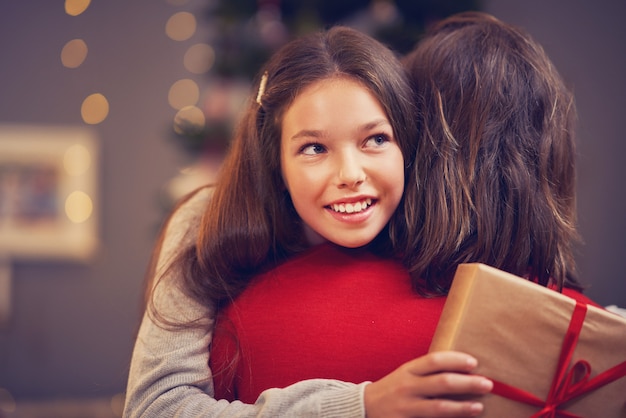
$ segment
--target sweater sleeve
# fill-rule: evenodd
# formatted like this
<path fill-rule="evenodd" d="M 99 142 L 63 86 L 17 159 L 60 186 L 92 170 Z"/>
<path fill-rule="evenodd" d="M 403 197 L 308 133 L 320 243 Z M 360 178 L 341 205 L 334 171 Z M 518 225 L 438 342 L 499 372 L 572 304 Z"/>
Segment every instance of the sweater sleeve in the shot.
<path fill-rule="evenodd" d="M 315 379 L 303 381 L 282 389 L 270 389 L 263 392 L 254 404 L 247 404 L 237 401 L 215 400 L 211 375 L 208 363 L 214 315 L 214 308 L 202 306 L 188 296 L 178 288 L 176 275 L 171 269 L 154 289 L 155 304 L 159 312 L 169 319 L 185 321 L 202 318 L 208 319 L 207 326 L 195 328 L 173 328 L 157 324 L 150 315 L 144 313 L 133 351 L 127 387 L 124 414 L 124 418 L 147 417 L 288 417 L 364 417 L 363 394 L 366 383 L 355 384 L 325 379 Z M 193 242 L 203 209 L 210 198 L 210 191 L 205 189 L 196 194 L 175 212 L 168 224 L 157 266 L 157 275 L 161 272 L 178 251 Z"/>

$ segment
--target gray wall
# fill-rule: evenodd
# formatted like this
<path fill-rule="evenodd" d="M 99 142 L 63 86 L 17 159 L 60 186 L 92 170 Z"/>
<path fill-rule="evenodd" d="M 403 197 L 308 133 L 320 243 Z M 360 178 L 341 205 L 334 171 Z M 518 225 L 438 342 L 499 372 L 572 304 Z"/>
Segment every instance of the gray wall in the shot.
<path fill-rule="evenodd" d="M 167 103 L 167 91 L 174 81 L 188 76 L 182 65 L 182 55 L 191 42 L 203 42 L 201 35 L 182 43 L 169 40 L 163 32 L 166 18 L 183 7 L 170 5 L 165 0 L 95 1 L 85 14 L 74 18 L 64 14 L 61 2 L 27 0 L 0 4 L 0 122 L 43 124 L 81 124 L 79 105 L 86 95 L 99 91 L 108 97 L 112 108 L 107 120 L 95 128 L 101 142 L 100 220 L 102 248 L 90 265 L 58 262 L 14 262 L 13 267 L 13 318 L 8 328 L 0 329 L 0 385 L 19 398 L 110 396 L 124 390 L 129 358 L 139 315 L 139 303 L 143 274 L 162 212 L 158 199 L 161 187 L 189 160 L 182 150 L 169 140 L 168 129 L 175 112 Z M 587 245 L 581 249 L 580 265 L 585 280 L 591 284 L 589 294 L 602 304 L 616 304 L 626 308 L 626 282 L 622 277 L 622 260 L 626 254 L 626 230 L 624 184 L 625 147 L 621 135 L 626 99 L 625 27 L 626 3 L 621 0 L 579 1 L 563 0 L 491 0 L 485 8 L 506 21 L 524 26 L 543 44 L 577 94 L 580 117 L 580 225 Z M 83 37 L 91 49 L 86 62 L 76 70 L 65 69 L 58 58 L 62 47 L 69 39 Z M 190 9 L 204 2 L 192 0 Z"/>

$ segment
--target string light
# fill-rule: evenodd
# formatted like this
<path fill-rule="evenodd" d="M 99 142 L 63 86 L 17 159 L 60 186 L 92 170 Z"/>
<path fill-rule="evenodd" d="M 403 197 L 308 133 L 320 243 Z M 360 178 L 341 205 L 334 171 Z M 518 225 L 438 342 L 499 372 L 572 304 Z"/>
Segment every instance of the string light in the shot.
<path fill-rule="evenodd" d="M 81 115 L 84 122 L 91 125 L 98 124 L 105 120 L 109 112 L 109 103 L 105 96 L 100 93 L 94 93 L 85 98 L 81 107 Z"/>
<path fill-rule="evenodd" d="M 169 90 L 168 99 L 169 104 L 175 109 L 181 109 L 186 106 L 197 104 L 199 99 L 199 88 L 196 82 L 190 79 L 181 79 L 174 83 Z"/>
<path fill-rule="evenodd" d="M 187 40 L 193 36 L 196 30 L 196 26 L 197 26 L 195 17 L 192 13 L 186 12 L 178 12 L 171 16 L 166 23 L 166 33 L 172 40 L 181 41 Z"/>
<path fill-rule="evenodd" d="M 63 166 L 67 174 L 71 176 L 80 176 L 87 172 L 91 166 L 91 159 L 92 157 L 88 149 L 84 145 L 76 144 L 71 146 L 65 151 L 63 161 Z"/>
<path fill-rule="evenodd" d="M 79 190 L 77 190 L 70 193 L 65 201 L 65 213 L 69 220 L 74 223 L 82 223 L 86 221 L 91 217 L 93 210 L 93 204 L 92 200 L 88 194 Z"/>
<path fill-rule="evenodd" d="M 190 72 L 196 74 L 203 74 L 208 72 L 212 67 L 215 61 L 215 49 L 206 43 L 199 43 L 189 47 L 184 56 L 184 67 Z"/>
<path fill-rule="evenodd" d="M 81 14 L 86 11 L 90 4 L 91 0 L 65 0 L 65 11 L 68 15 L 73 16 L 77 16 Z"/>
<path fill-rule="evenodd" d="M 68 68 L 77 68 L 83 63 L 86 58 L 88 50 L 86 43 L 81 39 L 75 39 L 66 43 L 62 50 L 61 55 L 61 60 L 63 65 Z"/>
<path fill-rule="evenodd" d="M 195 106 L 186 106 L 178 111 L 174 119 L 174 131 L 179 134 L 192 135 L 201 133 L 205 129 L 206 119 L 202 110 Z"/>

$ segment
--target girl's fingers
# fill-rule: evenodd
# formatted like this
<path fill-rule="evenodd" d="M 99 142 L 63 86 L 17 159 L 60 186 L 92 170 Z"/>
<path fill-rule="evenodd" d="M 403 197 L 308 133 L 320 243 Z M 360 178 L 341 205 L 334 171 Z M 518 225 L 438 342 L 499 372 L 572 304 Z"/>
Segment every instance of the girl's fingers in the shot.
<path fill-rule="evenodd" d="M 415 378 L 412 386 L 413 392 L 416 396 L 431 397 L 460 394 L 479 395 L 487 393 L 491 391 L 493 384 L 490 380 L 484 377 L 470 374 L 477 365 L 476 359 L 464 353 L 449 351 L 441 351 L 428 354 L 408 363 L 406 368 Z"/>
<path fill-rule="evenodd" d="M 484 408 L 481 402 L 465 401 L 454 401 L 442 399 L 419 399 L 411 410 L 410 416 L 417 417 L 455 417 L 459 418 L 464 417 L 474 417 L 480 415 L 483 411 Z"/>
<path fill-rule="evenodd" d="M 415 380 L 413 387 L 414 394 L 421 397 L 433 397 L 462 394 L 467 395 L 482 395 L 490 392 L 493 387 L 492 381 L 482 376 L 453 373 L 439 373 L 433 375 L 423 376 Z"/>
<path fill-rule="evenodd" d="M 405 364 L 409 372 L 415 375 L 420 376 L 436 373 L 449 371 L 460 372 L 471 372 L 477 365 L 477 360 L 473 357 L 464 353 L 453 351 L 442 351 L 438 352 L 433 352 L 413 360 Z"/>

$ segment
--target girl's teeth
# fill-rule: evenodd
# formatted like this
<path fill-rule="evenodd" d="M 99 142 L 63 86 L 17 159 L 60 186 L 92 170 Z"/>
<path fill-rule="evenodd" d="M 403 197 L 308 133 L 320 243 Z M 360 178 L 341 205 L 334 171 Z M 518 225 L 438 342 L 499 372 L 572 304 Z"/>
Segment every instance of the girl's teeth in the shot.
<path fill-rule="evenodd" d="M 342 204 L 332 204 L 332 208 L 335 212 L 344 213 L 351 213 L 360 212 L 370 206 L 372 202 L 369 198 L 362 202 L 358 202 L 354 204 L 350 203 Z"/>

